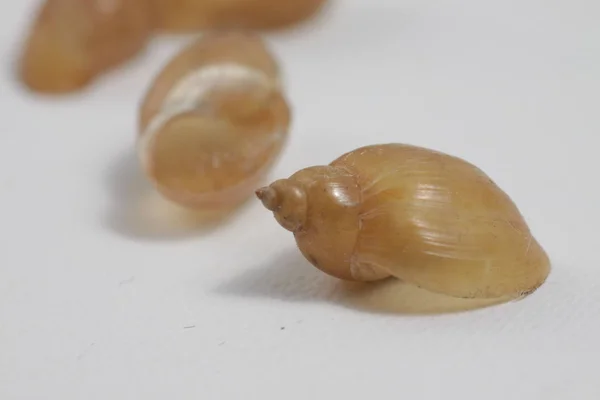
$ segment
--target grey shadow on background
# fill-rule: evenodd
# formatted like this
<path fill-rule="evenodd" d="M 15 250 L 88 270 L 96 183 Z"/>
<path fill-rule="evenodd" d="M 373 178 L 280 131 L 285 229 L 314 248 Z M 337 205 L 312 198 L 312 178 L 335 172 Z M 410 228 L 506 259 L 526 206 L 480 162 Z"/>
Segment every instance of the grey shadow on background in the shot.
<path fill-rule="evenodd" d="M 289 302 L 307 302 L 328 303 L 360 311 L 381 314 L 414 315 L 428 315 L 456 313 L 479 309 L 505 303 L 507 300 L 493 299 L 460 299 L 429 292 L 396 279 L 389 279 L 375 283 L 356 283 L 344 282 L 326 275 L 311 265 L 296 248 L 290 248 L 283 251 L 264 264 L 249 270 L 217 287 L 215 291 L 222 295 L 261 299 L 265 300 L 272 299 Z"/>
<path fill-rule="evenodd" d="M 155 240 L 175 240 L 196 237 L 212 233 L 223 226 L 245 208 L 246 203 L 234 213 L 219 221 L 207 222 L 205 215 L 186 209 L 164 199 L 155 189 L 142 171 L 133 145 L 129 150 L 123 152 L 111 161 L 106 176 L 106 184 L 110 195 L 108 208 L 102 222 L 111 230 L 120 235 L 134 239 Z"/>

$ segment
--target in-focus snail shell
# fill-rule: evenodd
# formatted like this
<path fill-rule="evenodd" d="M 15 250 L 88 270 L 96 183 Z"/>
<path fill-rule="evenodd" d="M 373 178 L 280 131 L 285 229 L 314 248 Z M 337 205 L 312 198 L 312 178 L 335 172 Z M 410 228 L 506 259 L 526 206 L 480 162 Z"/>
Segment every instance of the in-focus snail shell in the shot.
<path fill-rule="evenodd" d="M 158 30 L 175 32 L 190 31 L 201 29 L 275 29 L 288 27 L 309 19 L 320 12 L 327 0 L 190 0 L 150 0 L 157 17 L 156 25 Z"/>
<path fill-rule="evenodd" d="M 323 271 L 338 278 L 357 281 L 374 281 L 393 276 L 433 292 L 464 298 L 484 298 L 519 297 L 532 292 L 542 285 L 550 271 L 549 258 L 532 234 L 514 202 L 480 169 L 460 158 L 418 147 L 399 144 L 365 146 L 345 154 L 327 166 L 309 167 L 258 190 L 256 194 L 284 228 L 293 232 L 299 249 L 310 262 Z"/>
<path fill-rule="evenodd" d="M 25 42 L 19 71 L 21 79 L 31 90 L 53 94 L 71 92 L 81 89 L 102 73 L 128 60 L 144 48 L 152 29 L 152 15 L 146 0 L 114 0 L 110 1 L 90 0 L 47 0 L 40 9 L 31 27 Z"/>
<path fill-rule="evenodd" d="M 208 35 L 194 42 L 171 60 L 155 79 L 145 97 L 140 110 L 140 130 L 138 138 L 138 153 L 145 172 L 155 186 L 167 199 L 186 207 L 215 214 L 227 214 L 250 197 L 256 187 L 276 160 L 286 141 L 290 119 L 290 110 L 281 90 L 278 64 L 261 39 L 255 35 L 230 32 Z"/>

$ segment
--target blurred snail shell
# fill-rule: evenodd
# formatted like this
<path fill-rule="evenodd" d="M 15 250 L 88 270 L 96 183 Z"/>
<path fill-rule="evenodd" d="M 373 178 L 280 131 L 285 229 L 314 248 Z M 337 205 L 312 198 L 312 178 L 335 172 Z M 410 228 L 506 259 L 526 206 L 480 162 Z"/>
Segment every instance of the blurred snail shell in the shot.
<path fill-rule="evenodd" d="M 208 35 L 195 41 L 172 59 L 162 70 L 151 85 L 141 105 L 140 112 L 138 147 L 139 158 L 145 172 L 158 191 L 166 198 L 185 207 L 217 214 L 229 212 L 248 199 L 277 158 L 286 141 L 290 119 L 290 109 L 282 93 L 278 64 L 261 39 L 255 35 L 233 32 Z"/>
<path fill-rule="evenodd" d="M 283 227 L 293 232 L 300 251 L 314 266 L 335 277 L 355 281 L 376 281 L 392 276 L 430 291 L 461 298 L 480 298 L 521 297 L 534 291 L 545 281 L 550 271 L 549 258 L 532 234 L 514 202 L 480 169 L 459 158 L 428 149 L 403 144 L 384 144 L 363 147 L 344 154 L 327 166 L 315 166 L 300 170 L 287 179 L 278 180 L 255 192 Z"/>
<path fill-rule="evenodd" d="M 41 7 L 29 31 L 25 42 L 20 68 L 21 79 L 31 90 L 49 93 L 61 93 L 77 91 L 87 85 L 99 75 L 131 58 L 143 49 L 149 37 L 152 27 L 151 13 L 146 0 L 47 0 Z"/>
<path fill-rule="evenodd" d="M 327 0 L 189 0 L 150 0 L 157 16 L 157 29 L 164 31 L 191 31 L 201 29 L 269 29 L 284 28 L 309 19 L 320 12 Z"/>

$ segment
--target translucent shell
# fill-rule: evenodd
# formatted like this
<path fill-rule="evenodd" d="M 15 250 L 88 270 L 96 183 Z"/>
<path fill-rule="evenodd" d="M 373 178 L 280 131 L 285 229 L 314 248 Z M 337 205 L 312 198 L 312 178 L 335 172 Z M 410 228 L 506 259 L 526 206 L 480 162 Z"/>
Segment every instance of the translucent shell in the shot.
<path fill-rule="evenodd" d="M 286 141 L 290 119 L 290 109 L 282 93 L 277 62 L 261 40 L 253 35 L 238 33 L 211 34 L 194 42 L 168 63 L 155 79 L 141 104 L 138 143 L 139 158 L 145 172 L 159 192 L 168 199 L 183 206 L 220 215 L 233 210 L 247 199 L 276 160 Z"/>
<path fill-rule="evenodd" d="M 322 0 L 184 0 L 150 0 L 156 12 L 157 18 L 157 29 L 165 31 L 191 31 L 201 29 L 269 29 L 283 28 L 306 20 L 318 13 L 326 1 Z"/>
<path fill-rule="evenodd" d="M 152 28 L 151 13 L 145 0 L 48 0 L 43 5 L 33 23 L 25 43 L 19 71 L 23 82 L 34 91 L 50 93 L 60 93 L 76 91 L 87 85 L 100 74 L 128 60 L 144 48 Z"/>
<path fill-rule="evenodd" d="M 279 200 L 289 196 L 282 188 L 282 182 L 300 187 L 306 196 L 307 212 L 300 227 L 293 230 L 300 250 L 311 263 L 331 275 L 344 279 L 362 281 L 378 280 L 392 276 L 430 291 L 461 298 L 484 298 L 519 297 L 532 292 L 544 283 L 550 271 L 549 258 L 530 231 L 523 217 L 511 199 L 480 169 L 462 159 L 427 149 L 399 144 L 386 144 L 363 147 L 345 154 L 326 167 L 312 167 L 298 172 L 288 179 L 273 183 L 271 187 Z M 285 208 L 282 199 L 277 206 L 269 205 L 278 214 Z"/>

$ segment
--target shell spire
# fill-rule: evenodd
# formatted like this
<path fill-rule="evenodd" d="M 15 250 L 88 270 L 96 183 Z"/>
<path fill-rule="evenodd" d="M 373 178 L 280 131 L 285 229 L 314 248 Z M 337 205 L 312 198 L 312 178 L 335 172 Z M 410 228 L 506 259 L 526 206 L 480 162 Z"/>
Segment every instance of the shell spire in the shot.
<path fill-rule="evenodd" d="M 276 211 L 280 205 L 279 197 L 275 189 L 268 187 L 263 187 L 256 190 L 255 194 L 261 201 L 265 208 L 271 211 Z"/>

